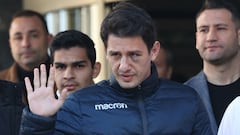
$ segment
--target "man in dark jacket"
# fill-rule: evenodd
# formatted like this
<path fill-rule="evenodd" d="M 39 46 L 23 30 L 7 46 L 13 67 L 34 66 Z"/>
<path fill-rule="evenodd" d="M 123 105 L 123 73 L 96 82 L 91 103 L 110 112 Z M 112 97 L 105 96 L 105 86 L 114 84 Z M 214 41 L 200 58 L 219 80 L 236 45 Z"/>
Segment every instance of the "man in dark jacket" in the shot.
<path fill-rule="evenodd" d="M 42 98 L 42 102 L 46 107 L 42 106 L 41 111 L 30 109 L 38 105 L 36 104 L 31 104 L 31 100 L 29 100 L 30 104 L 29 109 L 24 110 L 21 130 L 21 134 L 28 135 L 38 134 L 51 135 L 67 134 L 70 135 L 91 135 L 95 134 L 114 135 L 173 135 L 179 134 L 184 135 L 212 135 L 210 128 L 210 123 L 205 109 L 197 93 L 191 88 L 175 82 L 159 79 L 156 68 L 152 62 L 159 53 L 160 44 L 156 39 L 155 29 L 151 17 L 143 10 L 129 3 L 122 2 L 116 5 L 114 9 L 110 12 L 104 20 L 101 27 L 101 37 L 104 43 L 106 50 L 106 55 L 112 71 L 112 75 L 110 80 L 105 80 L 100 82 L 95 85 L 84 88 L 70 95 L 65 101 L 63 105 L 58 112 L 56 118 L 56 123 L 53 113 L 66 97 L 65 94 L 67 90 L 64 90 L 62 95 L 58 100 L 53 98 Z M 36 83 L 34 83 L 34 91 L 29 81 L 25 81 L 28 92 L 34 95 L 48 91 L 53 90 L 53 71 L 51 71 L 48 82 L 43 68 L 40 75 L 36 74 Z M 51 108 L 47 107 L 53 100 L 57 105 L 52 104 Z"/>
<path fill-rule="evenodd" d="M 33 74 L 32 72 L 34 68 L 39 67 L 40 64 L 44 63 L 48 65 L 49 67 L 50 63 L 50 60 L 48 54 L 48 49 L 49 43 L 52 39 L 52 35 L 50 34 L 49 34 L 46 22 L 43 16 L 39 13 L 35 11 L 29 10 L 22 10 L 13 15 L 10 26 L 9 31 L 9 41 L 12 57 L 13 55 L 14 62 L 10 67 L 0 72 L 0 79 L 15 82 L 23 82 L 24 78 L 24 77 L 28 76 L 32 78 L 33 78 Z"/>
<path fill-rule="evenodd" d="M 20 91 L 24 88 L 21 88 L 18 84 L 11 82 L 3 80 L 0 80 L 0 128 L 1 134 L 6 135 L 16 135 L 18 134 L 20 125 L 21 119 L 22 110 L 24 106 L 22 102 L 21 101 L 22 96 L 21 95 L 22 91 Z"/>
<path fill-rule="evenodd" d="M 13 15 L 10 25 L 9 32 L 9 43 L 14 61 L 12 65 L 5 69 L 0 72 L 0 80 L 7 80 L 1 82 L 1 106 L 0 111 L 1 119 L 0 128 L 1 134 L 6 135 L 17 135 L 19 131 L 19 128 L 23 106 L 27 104 L 26 98 L 26 94 L 24 82 L 24 77 L 29 76 L 32 82 L 33 76 L 33 68 L 38 67 L 42 63 L 46 64 L 49 69 L 50 65 L 50 59 L 47 52 L 49 43 L 52 37 L 49 33 L 47 27 L 46 21 L 44 20 L 44 16 L 39 13 L 35 11 L 29 10 L 21 10 Z M 13 81 L 15 83 L 9 83 Z"/>
<path fill-rule="evenodd" d="M 49 70 L 50 64 L 50 59 L 48 55 L 48 49 L 49 43 L 52 39 L 52 35 L 48 31 L 47 25 L 43 15 L 35 11 L 29 10 L 21 10 L 13 15 L 10 25 L 9 32 L 9 43 L 11 51 L 14 61 L 11 66 L 1 71 L 0 72 L 0 79 L 17 83 L 24 87 L 24 77 L 29 76 L 32 82 L 33 76 L 33 69 L 40 66 L 42 63 L 46 64 Z M 23 97 L 24 101 L 22 102 L 26 103 L 25 99 Z"/>

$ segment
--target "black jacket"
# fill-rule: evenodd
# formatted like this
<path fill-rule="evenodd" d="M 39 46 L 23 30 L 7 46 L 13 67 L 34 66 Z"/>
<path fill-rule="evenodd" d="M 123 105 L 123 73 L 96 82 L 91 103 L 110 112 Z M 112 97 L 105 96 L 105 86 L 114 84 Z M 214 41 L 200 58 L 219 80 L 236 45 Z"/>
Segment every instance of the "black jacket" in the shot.
<path fill-rule="evenodd" d="M 22 91 L 23 87 L 21 87 L 17 84 L 11 82 L 0 80 L 0 134 L 5 135 L 18 135 L 19 131 L 20 124 L 21 120 L 21 116 L 23 107 L 21 89 Z"/>
<path fill-rule="evenodd" d="M 122 89 L 114 78 L 112 78 L 108 81 L 103 81 L 95 85 L 85 88 L 70 95 L 58 113 L 54 131 L 52 130 L 54 125 L 54 118 L 42 118 L 30 113 L 28 109 L 24 110 L 21 132 L 22 135 L 42 134 L 46 135 L 48 134 L 63 135 L 61 134 L 70 135 L 212 135 L 210 128 L 210 124 L 207 113 L 197 93 L 191 88 L 178 83 L 166 80 L 158 79 L 157 72 L 153 65 L 151 76 L 143 82 L 136 88 L 130 90 Z"/>

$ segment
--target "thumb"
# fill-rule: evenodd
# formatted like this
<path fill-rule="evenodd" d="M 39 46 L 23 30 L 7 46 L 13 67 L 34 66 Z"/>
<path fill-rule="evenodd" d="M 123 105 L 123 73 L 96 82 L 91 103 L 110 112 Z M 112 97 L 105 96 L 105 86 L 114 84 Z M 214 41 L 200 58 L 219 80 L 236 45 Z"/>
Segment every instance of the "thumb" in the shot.
<path fill-rule="evenodd" d="M 61 93 L 59 98 L 60 102 L 62 102 L 63 103 L 69 94 L 68 90 L 65 88 L 64 88 Z"/>
<path fill-rule="evenodd" d="M 68 93 L 67 89 L 63 89 L 61 93 L 61 94 L 58 95 L 57 106 L 56 104 L 57 108 L 58 110 L 63 104 L 68 95 L 69 91 Z"/>

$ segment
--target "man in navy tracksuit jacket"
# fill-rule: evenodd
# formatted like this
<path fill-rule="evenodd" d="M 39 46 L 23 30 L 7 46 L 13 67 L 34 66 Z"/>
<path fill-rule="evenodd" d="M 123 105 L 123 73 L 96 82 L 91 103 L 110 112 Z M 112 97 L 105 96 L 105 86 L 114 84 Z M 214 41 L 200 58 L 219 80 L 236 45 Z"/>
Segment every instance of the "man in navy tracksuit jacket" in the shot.
<path fill-rule="evenodd" d="M 113 77 L 108 81 L 103 81 L 93 86 L 88 87 L 76 92 L 68 97 L 61 109 L 59 111 L 57 116 L 56 125 L 55 122 L 55 117 L 42 117 L 32 114 L 26 107 L 23 113 L 23 123 L 22 134 L 27 135 L 33 134 L 52 135 L 54 131 L 53 130 L 55 124 L 55 128 L 55 134 L 88 135 L 98 134 L 105 135 L 125 135 L 129 134 L 144 135 L 151 135 L 156 134 L 160 135 L 171 134 L 178 135 L 176 134 L 185 135 L 211 135 L 210 130 L 210 123 L 205 109 L 199 97 L 195 91 L 188 87 L 171 81 L 158 79 L 157 72 L 154 65 L 152 68 L 152 72 L 150 76 L 137 87 L 130 90 L 123 89 Z"/>
<path fill-rule="evenodd" d="M 155 65 L 150 62 L 155 59 L 158 54 L 160 46 L 159 42 L 155 40 L 155 30 L 151 17 L 143 10 L 129 3 L 123 2 L 116 5 L 112 11 L 107 16 L 104 20 L 101 27 L 101 37 L 104 43 L 106 50 L 106 57 L 110 65 L 112 73 L 110 80 L 105 80 L 100 82 L 95 85 L 84 88 L 68 96 L 64 103 L 58 112 L 56 116 L 52 116 L 49 110 L 56 108 L 52 102 L 62 102 L 66 96 L 67 90 L 63 90 L 61 97 L 57 99 L 42 98 L 46 105 L 53 104 L 51 108 L 39 108 L 40 111 L 33 111 L 34 102 L 29 97 L 29 108 L 24 109 L 20 134 L 27 135 L 39 134 L 46 135 L 116 135 L 212 135 L 209 119 L 206 111 L 197 93 L 191 88 L 175 82 L 159 79 Z M 30 83 L 26 83 L 27 91 L 32 95 L 49 89 L 53 89 L 53 80 L 51 71 L 47 84 L 45 76 L 40 75 L 40 86 L 38 82 L 34 84 L 34 92 Z"/>

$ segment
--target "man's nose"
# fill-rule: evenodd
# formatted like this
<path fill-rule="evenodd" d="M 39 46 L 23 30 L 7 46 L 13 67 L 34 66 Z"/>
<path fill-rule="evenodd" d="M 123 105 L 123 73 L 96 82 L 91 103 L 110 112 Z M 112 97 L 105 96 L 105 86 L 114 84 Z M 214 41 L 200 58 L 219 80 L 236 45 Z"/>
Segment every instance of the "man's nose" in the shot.
<path fill-rule="evenodd" d="M 24 36 L 21 42 L 21 46 L 27 48 L 30 46 L 30 39 L 26 36 Z"/>
<path fill-rule="evenodd" d="M 65 71 L 64 72 L 64 78 L 66 79 L 70 79 L 74 77 L 73 69 L 71 67 L 67 67 Z"/>
<path fill-rule="evenodd" d="M 120 61 L 119 70 L 123 71 L 127 71 L 129 69 L 130 65 L 129 61 L 127 57 L 122 57 Z"/>
<path fill-rule="evenodd" d="M 210 28 L 208 33 L 207 34 L 207 41 L 211 41 L 210 42 L 218 40 L 217 39 L 217 32 L 214 28 Z"/>

